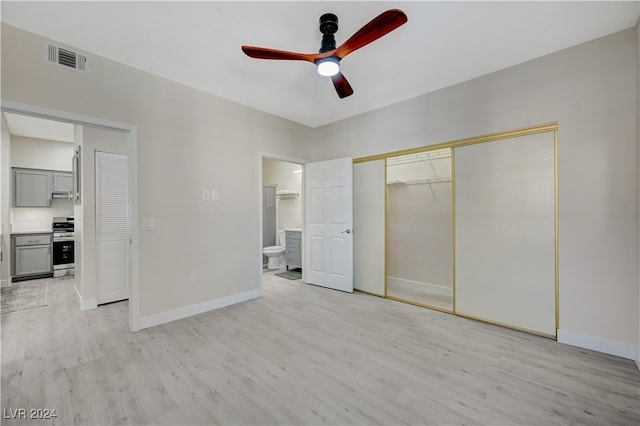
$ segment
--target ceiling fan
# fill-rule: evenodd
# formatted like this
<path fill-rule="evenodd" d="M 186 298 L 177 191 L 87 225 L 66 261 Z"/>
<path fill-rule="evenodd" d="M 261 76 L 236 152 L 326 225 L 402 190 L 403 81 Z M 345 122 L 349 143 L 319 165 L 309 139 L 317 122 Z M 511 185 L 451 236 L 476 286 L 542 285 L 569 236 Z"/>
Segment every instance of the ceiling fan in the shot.
<path fill-rule="evenodd" d="M 407 15 L 401 9 L 391 9 L 384 12 L 365 25 L 346 41 L 336 48 L 334 34 L 338 28 L 338 19 L 336 15 L 331 13 L 324 14 L 320 17 L 319 24 L 320 31 L 323 35 L 321 46 L 319 53 L 312 53 L 308 54 L 243 45 L 242 49 L 246 55 L 253 58 L 279 60 L 300 60 L 314 63 L 317 67 L 318 74 L 331 78 L 339 98 L 344 98 L 353 94 L 353 89 L 340 70 L 339 62 L 354 51 L 378 39 L 407 22 Z"/>

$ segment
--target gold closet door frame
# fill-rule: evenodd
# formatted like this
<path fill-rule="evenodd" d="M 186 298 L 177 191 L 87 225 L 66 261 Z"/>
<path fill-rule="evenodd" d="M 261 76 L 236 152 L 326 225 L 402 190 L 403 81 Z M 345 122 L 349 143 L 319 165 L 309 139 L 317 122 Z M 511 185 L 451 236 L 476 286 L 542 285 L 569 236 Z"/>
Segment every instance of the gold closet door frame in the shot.
<path fill-rule="evenodd" d="M 463 317 L 481 321 L 557 340 L 557 331 L 559 327 L 559 235 L 558 223 L 559 215 L 558 180 L 558 122 L 553 122 L 545 124 L 466 138 L 419 147 L 396 151 L 353 159 L 354 164 L 385 159 L 385 186 L 386 184 L 386 160 L 392 157 L 422 153 L 451 147 L 452 187 L 453 260 L 453 310 L 448 310 L 390 296 L 387 293 L 386 261 L 386 246 L 385 250 L 385 298 L 391 299 Z M 509 139 L 514 139 L 518 137 L 547 132 L 553 132 L 554 138 L 554 207 L 555 293 L 555 325 L 556 333 L 552 335 L 488 319 L 463 314 L 456 311 L 456 271 L 455 240 L 456 236 L 455 205 L 455 148 L 470 145 Z M 385 187 L 385 217 L 388 204 L 388 195 Z M 387 233 L 385 218 L 385 236 Z"/>

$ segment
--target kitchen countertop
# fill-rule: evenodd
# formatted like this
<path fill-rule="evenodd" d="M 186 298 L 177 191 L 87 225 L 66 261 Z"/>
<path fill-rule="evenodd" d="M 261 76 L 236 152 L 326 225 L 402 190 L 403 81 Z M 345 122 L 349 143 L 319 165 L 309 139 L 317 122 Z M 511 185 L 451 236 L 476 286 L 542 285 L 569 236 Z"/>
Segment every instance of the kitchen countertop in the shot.
<path fill-rule="evenodd" d="M 32 230 L 28 231 L 20 231 L 12 232 L 11 235 L 18 235 L 37 234 L 52 234 L 52 230 Z"/>

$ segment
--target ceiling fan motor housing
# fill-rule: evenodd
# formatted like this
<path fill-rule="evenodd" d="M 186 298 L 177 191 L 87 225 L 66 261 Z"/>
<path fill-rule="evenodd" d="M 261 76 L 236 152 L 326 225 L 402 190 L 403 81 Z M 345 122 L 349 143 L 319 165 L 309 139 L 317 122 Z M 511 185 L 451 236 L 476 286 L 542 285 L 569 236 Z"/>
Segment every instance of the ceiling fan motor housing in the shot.
<path fill-rule="evenodd" d="M 333 34 L 338 30 L 338 17 L 334 14 L 330 13 L 326 13 L 321 16 L 319 20 L 319 29 L 323 36 L 320 50 L 318 51 L 321 53 L 332 50 L 336 48 L 336 44 L 335 39 Z"/>

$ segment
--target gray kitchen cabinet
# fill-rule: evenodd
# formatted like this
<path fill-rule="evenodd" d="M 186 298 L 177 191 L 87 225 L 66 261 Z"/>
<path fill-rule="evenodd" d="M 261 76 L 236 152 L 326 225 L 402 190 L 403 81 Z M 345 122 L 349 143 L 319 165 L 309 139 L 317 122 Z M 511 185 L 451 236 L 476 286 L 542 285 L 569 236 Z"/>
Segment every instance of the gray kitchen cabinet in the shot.
<path fill-rule="evenodd" d="M 50 207 L 51 203 L 51 172 L 46 170 L 24 169 L 13 168 L 14 186 L 14 192 L 13 207 Z"/>
<path fill-rule="evenodd" d="M 46 170 L 33 169 L 13 168 L 14 184 L 14 192 L 13 207 L 51 207 L 51 198 L 57 198 L 70 199 L 73 189 L 73 175 L 69 172 Z"/>
<path fill-rule="evenodd" d="M 301 268 L 302 266 L 301 260 L 302 258 L 301 250 L 302 246 L 302 232 L 297 230 L 285 230 L 286 248 L 285 252 L 286 262 L 286 266 L 288 270 L 291 267 L 297 268 Z"/>
<path fill-rule="evenodd" d="M 16 280 L 46 276 L 51 276 L 53 272 L 52 259 L 52 237 L 51 233 L 35 233 L 31 234 L 15 234 L 11 236 L 12 246 L 12 280 Z"/>
<path fill-rule="evenodd" d="M 71 192 L 73 188 L 72 173 L 68 172 L 52 172 L 53 182 L 53 192 Z"/>

